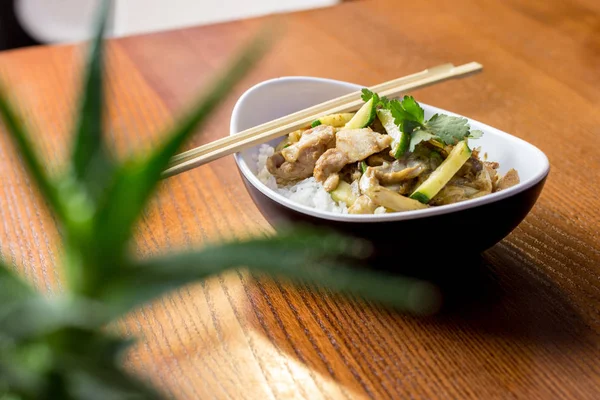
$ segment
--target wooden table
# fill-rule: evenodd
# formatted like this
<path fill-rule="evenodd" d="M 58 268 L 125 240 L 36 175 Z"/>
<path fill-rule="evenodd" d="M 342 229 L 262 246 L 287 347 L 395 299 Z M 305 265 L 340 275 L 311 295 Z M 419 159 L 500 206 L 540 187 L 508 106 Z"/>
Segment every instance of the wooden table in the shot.
<path fill-rule="evenodd" d="M 285 15 L 285 33 L 255 71 L 240 84 L 191 146 L 227 135 L 231 108 L 241 92 L 261 80 L 286 75 L 320 76 L 370 85 L 445 62 L 482 62 L 485 72 L 466 79 L 447 82 L 414 93 L 419 100 L 469 116 L 528 140 L 547 153 L 552 166 L 544 191 L 532 212 L 512 234 L 482 255 L 478 268 L 457 273 L 457 287 L 447 293 L 449 305 L 439 316 L 417 319 L 356 300 L 289 287 L 266 279 L 255 281 L 242 272 L 233 272 L 180 290 L 131 315 L 121 323 L 125 333 L 143 338 L 126 359 L 130 370 L 148 377 L 169 396 L 182 399 L 230 399 L 447 398 L 596 399 L 600 397 L 600 178 L 600 3 L 593 0 L 510 0 L 500 1 L 458 0 L 418 2 L 381 1 L 354 1 L 332 8 Z M 237 48 L 264 21 L 259 19 L 118 39 L 110 42 L 110 138 L 121 152 L 146 149 Z M 140 227 L 137 250 L 140 256 L 227 238 L 248 236 L 270 229 L 243 188 L 231 156 L 166 181 Z M 68 45 L 32 48 L 0 54 L 0 77 L 10 82 L 28 122 L 39 134 L 37 145 L 52 172 L 57 172 L 68 151 L 70 125 L 82 47 Z M 0 138 L 0 239 L 2 254 L 23 268 L 21 272 L 41 290 L 60 291 L 60 240 L 54 223 L 35 193 L 4 133 Z"/>

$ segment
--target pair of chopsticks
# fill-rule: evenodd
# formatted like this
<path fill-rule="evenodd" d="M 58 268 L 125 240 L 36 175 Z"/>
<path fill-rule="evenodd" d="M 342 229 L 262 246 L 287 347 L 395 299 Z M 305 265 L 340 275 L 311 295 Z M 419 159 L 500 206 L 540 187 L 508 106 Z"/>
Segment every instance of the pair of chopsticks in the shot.
<path fill-rule="evenodd" d="M 315 120 L 325 115 L 356 111 L 362 106 L 361 91 L 356 91 L 257 126 L 184 152 L 177 155 L 172 158 L 168 167 L 162 174 L 163 178 L 170 177 L 223 157 L 288 134 L 299 129 L 308 127 Z M 428 86 L 449 79 L 462 77 L 482 70 L 482 65 L 476 62 L 471 62 L 463 65 L 444 64 L 427 69 L 420 72 L 385 82 L 369 88 L 372 91 L 389 98 L 395 98 L 409 91 Z"/>

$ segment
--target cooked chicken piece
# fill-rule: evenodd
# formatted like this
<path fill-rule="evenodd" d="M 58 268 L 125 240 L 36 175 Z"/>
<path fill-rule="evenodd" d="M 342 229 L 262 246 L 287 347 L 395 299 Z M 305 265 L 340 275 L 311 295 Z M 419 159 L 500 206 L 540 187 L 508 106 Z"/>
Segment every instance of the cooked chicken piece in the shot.
<path fill-rule="evenodd" d="M 366 195 L 361 195 L 353 204 L 352 206 L 348 208 L 348 214 L 373 214 L 375 210 L 378 206 Z"/>
<path fill-rule="evenodd" d="M 334 146 L 335 140 L 334 129 L 330 126 L 321 125 L 303 133 L 298 142 L 292 144 L 281 151 L 282 155 L 287 162 L 295 162 L 307 153 L 311 153 L 311 155 L 318 153 L 318 157 L 309 157 L 315 159 L 315 161 L 329 148 Z"/>
<path fill-rule="evenodd" d="M 339 131 L 336 136 L 336 148 L 345 153 L 348 157 L 348 163 L 350 163 L 362 160 L 389 147 L 392 141 L 391 136 L 377 133 L 368 128 L 364 128 L 362 129 L 347 129 Z"/>
<path fill-rule="evenodd" d="M 484 165 L 488 166 L 490 168 L 494 169 L 498 169 L 499 167 L 499 163 L 497 162 L 492 162 L 484 161 Z"/>
<path fill-rule="evenodd" d="M 492 193 L 493 187 L 493 182 L 491 174 L 495 174 L 495 170 L 483 163 L 481 169 L 474 178 L 470 173 L 465 177 L 454 176 L 430 202 L 433 205 L 441 205 L 454 203 L 479 197 Z"/>
<path fill-rule="evenodd" d="M 504 190 L 517 184 L 521 181 L 520 180 L 517 170 L 511 168 L 506 174 L 498 179 L 498 181 L 496 191 Z"/>
<path fill-rule="evenodd" d="M 326 191 L 330 192 L 334 190 L 338 187 L 340 181 L 340 177 L 338 173 L 336 173 L 329 175 L 329 177 L 323 182 L 323 186 Z"/>
<path fill-rule="evenodd" d="M 390 156 L 388 151 L 383 151 L 372 155 L 367 158 L 366 162 L 368 166 L 378 166 L 382 165 L 387 162 L 387 163 L 391 163 L 396 159 L 392 156 Z"/>
<path fill-rule="evenodd" d="M 376 133 L 368 129 L 344 130 L 340 130 L 336 136 L 336 148 L 327 150 L 319 159 L 316 164 L 313 175 L 317 181 L 322 183 L 327 191 L 334 190 L 339 181 L 338 173 L 343 169 L 345 165 L 361 160 L 388 147 L 391 140 L 389 136 Z"/>
<path fill-rule="evenodd" d="M 291 163 L 286 161 L 280 152 L 268 157 L 266 164 L 267 170 L 276 178 L 277 184 L 284 185 L 295 181 L 304 179 L 312 175 L 313 165 L 309 162 L 305 163 L 299 162 Z"/>
<path fill-rule="evenodd" d="M 279 142 L 275 148 L 275 152 L 279 152 L 283 149 L 290 146 L 290 145 L 299 141 L 302 135 L 307 129 L 300 129 L 291 133 L 280 142 Z"/>
<path fill-rule="evenodd" d="M 374 167 L 376 176 L 382 185 L 391 185 L 403 182 L 417 177 L 427 169 L 427 166 L 423 162 L 416 160 L 412 160 L 404 162 L 397 160 L 391 163 L 385 163 L 378 167 Z"/>
<path fill-rule="evenodd" d="M 499 175 L 498 177 L 497 169 L 499 165 L 497 164 L 499 163 L 494 163 L 484 162 L 483 164 L 483 168 L 487 171 L 490 177 L 492 184 L 492 192 L 496 191 Z"/>
<path fill-rule="evenodd" d="M 436 206 L 455 203 L 473 198 L 478 197 L 477 194 L 481 192 L 478 189 L 471 186 L 464 185 L 454 182 L 449 182 L 430 200 L 429 204 Z"/>
<path fill-rule="evenodd" d="M 299 141 L 283 149 L 279 152 L 268 158 L 266 165 L 268 170 L 276 179 L 278 184 L 283 185 L 292 182 L 304 179 L 311 176 L 316 163 L 319 158 L 326 150 L 334 145 L 335 139 L 333 128 L 328 126 L 320 126 L 313 129 L 305 131 Z"/>
<path fill-rule="evenodd" d="M 339 181 L 339 177 L 338 173 L 348 162 L 348 158 L 346 154 L 335 147 L 324 152 L 316 162 L 313 175 L 317 181 L 322 183 L 328 192 L 335 189 Z M 338 178 L 331 178 L 336 177 Z"/>

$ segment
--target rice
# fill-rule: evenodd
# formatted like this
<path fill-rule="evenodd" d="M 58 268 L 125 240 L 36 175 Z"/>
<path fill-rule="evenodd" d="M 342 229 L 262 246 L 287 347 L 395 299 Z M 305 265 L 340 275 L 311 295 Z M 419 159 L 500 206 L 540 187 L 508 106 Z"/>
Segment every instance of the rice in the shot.
<path fill-rule="evenodd" d="M 257 176 L 261 182 L 274 191 L 283 196 L 299 204 L 324 211 L 343 214 L 348 214 L 348 209 L 346 204 L 342 202 L 338 203 L 333 200 L 330 195 L 324 188 L 321 183 L 317 182 L 314 177 L 310 177 L 296 183 L 282 187 L 278 187 L 275 177 L 267 170 L 266 165 L 267 159 L 274 154 L 274 147 L 264 144 L 259 147 L 258 155 L 255 158 L 257 169 Z"/>

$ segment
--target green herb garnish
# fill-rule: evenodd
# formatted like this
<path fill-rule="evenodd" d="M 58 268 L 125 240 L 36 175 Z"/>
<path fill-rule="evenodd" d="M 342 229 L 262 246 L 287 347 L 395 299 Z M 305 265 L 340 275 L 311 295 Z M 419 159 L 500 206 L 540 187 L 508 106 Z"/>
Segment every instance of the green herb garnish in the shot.
<path fill-rule="evenodd" d="M 370 99 L 374 97 L 374 102 L 376 107 L 379 108 L 388 108 L 389 103 L 389 99 L 385 96 L 381 97 L 376 93 L 373 92 L 366 88 L 363 88 L 361 97 L 364 102 L 368 102 Z"/>
<path fill-rule="evenodd" d="M 447 145 L 454 145 L 460 141 L 469 138 L 475 139 L 481 137 L 482 132 L 478 130 L 471 130 L 466 118 L 452 116 L 444 114 L 436 114 L 426 121 L 424 118 L 424 110 L 412 96 L 404 96 L 401 100 L 393 99 L 381 98 L 375 93 L 367 89 L 362 89 L 362 100 L 367 101 L 373 97 L 380 108 L 384 108 L 390 110 L 396 124 L 402 133 L 410 136 L 410 145 L 408 150 L 412 152 L 420 142 L 436 139 Z"/>
<path fill-rule="evenodd" d="M 388 107 L 391 112 L 396 124 L 398 125 L 401 131 L 406 134 L 412 134 L 413 131 L 418 128 L 424 128 L 424 111 L 414 99 L 412 96 L 405 96 L 401 101 L 395 100 L 390 101 Z"/>

